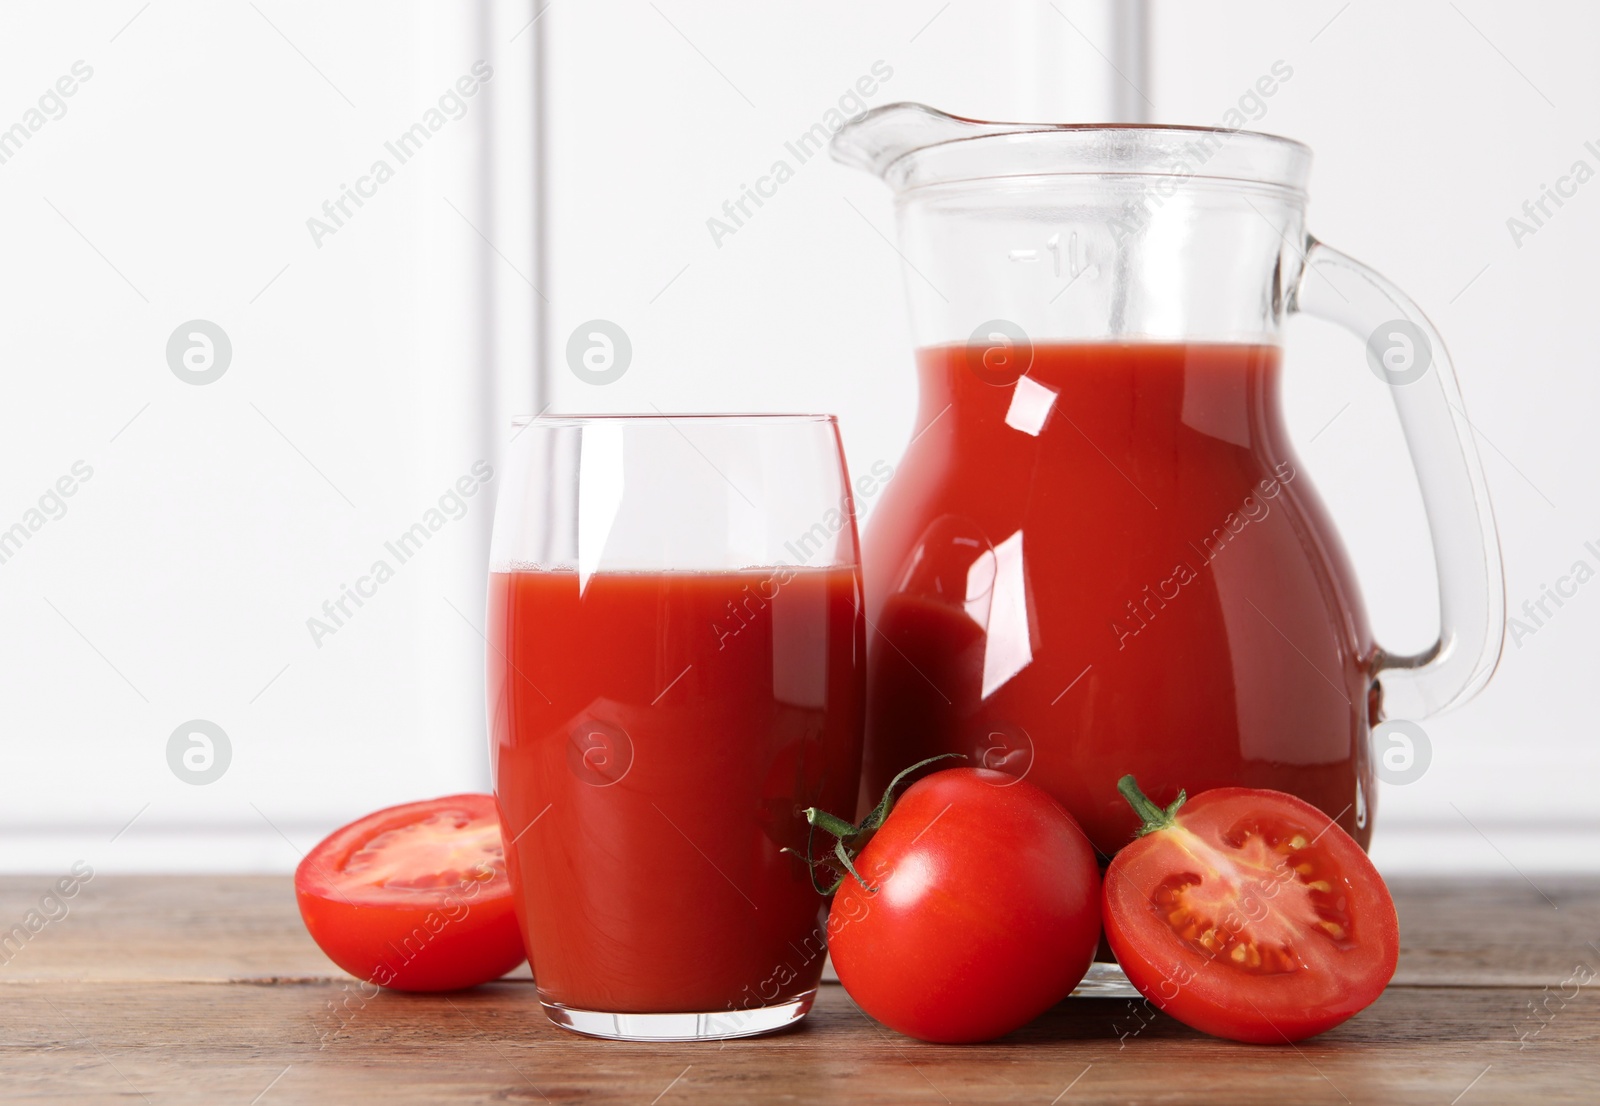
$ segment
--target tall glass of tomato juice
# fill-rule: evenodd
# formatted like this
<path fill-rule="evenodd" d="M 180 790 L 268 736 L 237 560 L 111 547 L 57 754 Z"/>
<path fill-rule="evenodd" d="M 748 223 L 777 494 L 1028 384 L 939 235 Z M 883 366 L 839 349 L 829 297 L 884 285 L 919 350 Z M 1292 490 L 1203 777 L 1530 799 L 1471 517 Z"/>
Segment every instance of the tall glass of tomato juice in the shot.
<path fill-rule="evenodd" d="M 488 677 L 495 784 L 517 912 L 544 1008 L 553 1021 L 577 1032 L 620 1039 L 675 1040 L 745 1036 L 783 1028 L 808 1012 L 822 970 L 824 906 L 801 859 L 807 844 L 806 807 L 850 810 L 858 788 L 864 704 L 864 621 L 853 504 L 835 420 L 827 416 L 542 416 L 517 423 L 498 504 L 491 553 Z"/>

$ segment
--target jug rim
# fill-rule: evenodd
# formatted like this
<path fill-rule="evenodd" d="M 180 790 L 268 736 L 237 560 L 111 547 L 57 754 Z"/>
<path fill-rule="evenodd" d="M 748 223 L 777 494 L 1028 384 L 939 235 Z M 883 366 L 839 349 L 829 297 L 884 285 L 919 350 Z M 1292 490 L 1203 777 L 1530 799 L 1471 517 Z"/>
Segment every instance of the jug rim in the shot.
<path fill-rule="evenodd" d="M 1304 193 L 1312 157 L 1310 146 L 1289 137 L 1251 130 L 1163 123 L 1051 123 L 988 121 L 949 114 L 916 102 L 899 102 L 874 108 L 845 123 L 831 140 L 830 151 L 835 160 L 874 173 L 899 192 L 934 184 L 1034 176 L 1140 176 L 1226 180 Z"/>

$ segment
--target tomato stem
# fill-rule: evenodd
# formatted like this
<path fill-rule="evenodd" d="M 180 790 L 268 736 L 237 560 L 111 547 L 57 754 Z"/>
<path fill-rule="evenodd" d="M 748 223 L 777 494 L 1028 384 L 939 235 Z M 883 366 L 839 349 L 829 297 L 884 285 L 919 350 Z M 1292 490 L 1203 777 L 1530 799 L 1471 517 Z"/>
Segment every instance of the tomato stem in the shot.
<path fill-rule="evenodd" d="M 1174 802 L 1165 808 L 1160 807 L 1143 793 L 1132 774 L 1126 774 L 1119 780 L 1117 788 L 1143 823 L 1134 835 L 1139 837 L 1176 826 L 1176 814 L 1186 801 L 1186 791 L 1180 790 Z"/>
<path fill-rule="evenodd" d="M 834 893 L 847 876 L 852 877 L 869 893 L 876 893 L 878 888 L 867 883 L 855 867 L 854 860 L 875 831 L 881 827 L 892 809 L 895 792 L 905 779 L 920 769 L 938 761 L 951 758 L 966 759 L 963 754 L 948 753 L 922 760 L 898 773 L 890 782 L 879 802 L 858 824 L 852 824 L 843 819 L 814 807 L 805 809 L 804 814 L 809 826 L 806 849 L 803 859 L 809 868 L 814 889 L 823 896 Z M 836 838 L 832 857 L 816 857 L 813 847 L 815 833 L 818 828 Z M 830 885 L 824 886 L 817 876 L 819 867 L 827 867 L 837 876 Z M 785 848 L 779 851 L 801 856 L 797 850 Z"/>

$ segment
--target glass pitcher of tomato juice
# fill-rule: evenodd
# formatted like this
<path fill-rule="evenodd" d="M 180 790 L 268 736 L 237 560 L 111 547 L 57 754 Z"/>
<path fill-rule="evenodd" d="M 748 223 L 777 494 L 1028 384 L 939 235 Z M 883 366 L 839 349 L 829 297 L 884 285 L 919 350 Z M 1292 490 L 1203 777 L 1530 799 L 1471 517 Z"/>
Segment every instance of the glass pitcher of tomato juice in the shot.
<path fill-rule="evenodd" d="M 953 751 L 1040 784 L 1064 803 L 1105 855 L 1127 842 L 1137 823 L 1114 785 L 1130 771 L 1157 802 L 1227 784 L 1281 789 L 1311 801 L 1366 846 L 1374 808 L 1370 729 L 1385 718 L 1416 720 L 1464 700 L 1487 681 L 1501 650 L 1504 598 L 1498 546 L 1484 479 L 1443 342 L 1417 306 L 1378 274 L 1310 237 L 1303 228 L 1310 150 L 1264 134 L 1192 128 L 978 123 L 905 103 L 869 111 L 834 137 L 834 157 L 878 175 L 893 188 L 922 389 L 914 438 L 864 537 L 869 684 L 863 810 L 901 767 Z M 1281 324 L 1296 311 L 1342 324 L 1366 342 L 1369 366 L 1390 384 L 1422 491 L 1439 571 L 1440 640 L 1420 655 L 1393 655 L 1374 644 L 1341 542 L 1286 434 L 1279 401 Z"/>

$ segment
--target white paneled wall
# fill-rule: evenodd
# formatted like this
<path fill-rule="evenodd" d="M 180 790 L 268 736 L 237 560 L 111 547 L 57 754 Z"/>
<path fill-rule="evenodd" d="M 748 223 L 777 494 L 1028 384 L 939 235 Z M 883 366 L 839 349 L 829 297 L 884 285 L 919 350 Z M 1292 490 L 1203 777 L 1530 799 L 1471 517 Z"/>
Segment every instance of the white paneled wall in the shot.
<path fill-rule="evenodd" d="M 0 697 L 8 771 L 0 776 L 0 869 L 286 868 L 327 828 L 378 805 L 487 784 L 481 702 L 483 571 L 493 480 L 456 499 L 448 489 L 496 451 L 509 415 L 534 410 L 828 410 L 840 414 L 853 469 L 896 461 L 911 426 L 915 386 L 887 193 L 878 182 L 798 150 L 800 137 L 864 106 L 913 99 L 973 117 L 1216 123 L 1231 109 L 1316 148 L 1311 225 L 1413 292 L 1452 342 L 1502 522 L 1513 612 L 1586 560 L 1600 570 L 1600 513 L 1583 456 L 1598 398 L 1587 334 L 1600 185 L 1581 185 L 1534 233 L 1514 242 L 1505 221 L 1586 158 L 1600 79 L 1585 55 L 1600 18 L 1579 3 L 1409 5 L 1130 2 L 805 4 L 611 0 L 577 3 L 171 3 L 8 6 L 0 13 L 0 209 L 8 403 L 0 404 L 0 532 L 19 521 L 29 534 L 0 564 Z M 1600 586 L 1580 588 L 1508 649 L 1504 670 L 1478 702 L 1427 725 L 1435 758 L 1421 781 L 1381 795 L 1377 856 L 1390 867 L 1594 865 L 1600 820 L 1591 719 L 1600 609 Z M 1291 330 L 1290 424 L 1353 549 L 1380 639 L 1402 651 L 1427 643 L 1436 614 L 1424 524 L 1388 402 L 1349 339 L 1300 321 Z M 169 336 L 192 319 L 214 322 L 232 342 L 229 368 L 210 385 L 182 381 L 166 361 Z M 620 380 L 596 386 L 568 368 L 568 339 L 593 319 L 620 326 L 634 353 Z M 187 784 L 168 762 L 173 730 L 198 718 L 226 732 L 232 760 L 215 783 Z M 439 525 L 404 561 L 387 546 L 435 509 Z M 1270 99 L 1251 99 L 1253 82 L 1281 59 L 1294 73 Z M 429 137 L 403 159 L 387 146 L 418 123 Z M 46 495 L 81 462 L 70 498 Z"/>
<path fill-rule="evenodd" d="M 509 40 L 526 13 L 469 5 L 163 3 L 8 6 L 0 15 L 0 126 L 20 120 L 80 59 L 93 75 L 0 165 L 0 293 L 5 297 L 6 403 L 0 405 L 0 530 L 21 519 L 80 460 L 93 474 L 0 567 L 0 692 L 7 771 L 0 773 L 0 869 L 61 867 L 81 857 L 100 870 L 136 868 L 288 868 L 328 828 L 374 806 L 486 784 L 480 626 L 491 485 L 459 499 L 451 486 L 492 453 L 489 398 L 505 391 L 487 370 L 494 352 L 523 365 L 521 405 L 530 401 L 534 296 L 504 265 L 531 269 L 531 37 Z M 167 363 L 169 336 L 193 319 L 213 322 L 229 340 L 232 357 L 212 383 L 182 380 Z M 219 728 L 231 760 L 213 783 L 187 783 L 168 765 L 171 734 L 197 718 Z M 427 543 L 404 561 L 387 546 L 421 520 Z M 181 734 L 175 752 L 203 761 L 205 751 Z"/>

